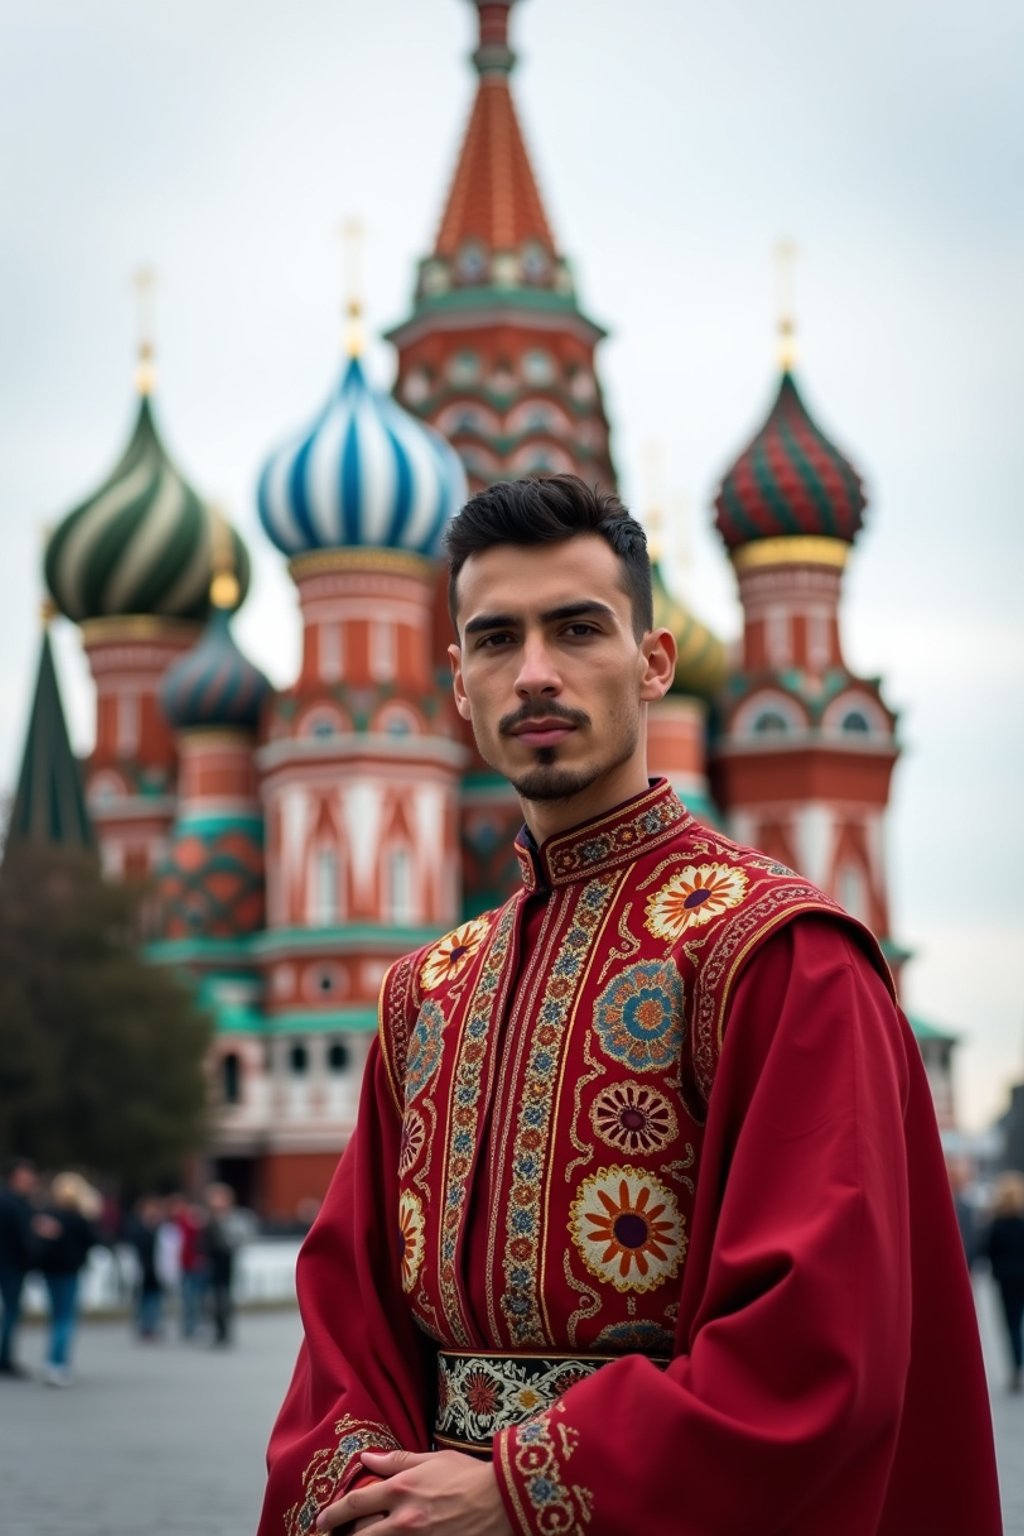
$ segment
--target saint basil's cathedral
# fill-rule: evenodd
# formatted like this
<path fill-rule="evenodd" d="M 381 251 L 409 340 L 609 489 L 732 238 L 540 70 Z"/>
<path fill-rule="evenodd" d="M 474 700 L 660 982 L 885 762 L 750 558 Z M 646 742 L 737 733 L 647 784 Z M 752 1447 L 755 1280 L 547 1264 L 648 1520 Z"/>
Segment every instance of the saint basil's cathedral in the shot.
<path fill-rule="evenodd" d="M 452 704 L 445 652 L 450 637 L 440 550 L 445 524 L 469 493 L 497 479 L 568 471 L 613 490 L 616 478 L 595 355 L 604 331 L 579 308 L 570 264 L 557 245 L 530 165 L 510 88 L 509 0 L 477 0 L 476 95 L 434 245 L 419 264 L 411 313 L 387 335 L 398 355 L 393 398 L 377 390 L 363 368 L 356 326 L 339 381 L 315 418 L 269 452 L 257 484 L 260 524 L 289 566 L 304 626 L 299 676 L 278 692 L 236 646 L 230 619 L 245 598 L 250 566 L 241 538 L 186 482 L 164 450 L 152 405 L 152 364 L 143 348 L 136 426 L 114 473 L 56 527 L 45 554 L 45 580 L 55 608 L 78 626 L 96 688 L 96 743 L 84 766 L 84 802 L 68 745 L 47 637 L 9 836 L 96 841 L 108 875 L 148 881 L 152 961 L 186 969 L 218 1025 L 209 1073 L 216 1105 L 210 1160 L 248 1204 L 285 1219 L 321 1195 L 352 1126 L 382 978 L 391 961 L 504 899 L 518 879 L 511 843 L 520 820 L 513 792 L 481 762 Z M 877 933 L 897 975 L 907 955 L 891 935 L 884 850 L 890 779 L 899 752 L 895 718 L 875 680 L 854 676 L 842 657 L 841 582 L 866 506 L 858 472 L 809 416 L 787 357 L 768 416 L 718 486 L 714 522 L 736 573 L 744 630 L 733 654 L 673 595 L 655 563 L 656 623 L 674 631 L 681 655 L 672 693 L 649 712 L 649 761 L 695 812 L 814 880 Z M 951 1037 L 914 1020 L 943 1126 L 952 1126 Z"/>

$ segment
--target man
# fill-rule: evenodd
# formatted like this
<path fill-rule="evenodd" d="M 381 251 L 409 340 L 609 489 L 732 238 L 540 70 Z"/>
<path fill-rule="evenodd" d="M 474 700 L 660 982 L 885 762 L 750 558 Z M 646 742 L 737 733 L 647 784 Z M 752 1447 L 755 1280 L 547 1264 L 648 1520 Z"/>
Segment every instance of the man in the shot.
<path fill-rule="evenodd" d="M 21 1304 L 24 1282 L 31 1265 L 34 1245 L 33 1230 L 34 1207 L 32 1203 L 38 1184 L 37 1169 L 29 1159 L 13 1158 L 7 1168 L 4 1183 L 0 1188 L 0 1303 L 3 1309 L 0 1324 L 0 1376 L 15 1380 L 27 1379 L 28 1374 L 15 1360 L 15 1341 L 21 1314 Z"/>
<path fill-rule="evenodd" d="M 209 1295 L 215 1346 L 227 1346 L 232 1342 L 234 1310 L 234 1288 L 236 1257 L 243 1239 L 245 1219 L 237 1209 L 234 1191 L 228 1184 L 217 1182 L 209 1185 L 205 1193 L 206 1215 L 200 1234 L 199 1243 L 205 1264 L 205 1281 Z"/>
<path fill-rule="evenodd" d="M 873 938 L 800 877 L 692 820 L 665 782 L 647 782 L 644 712 L 671 684 L 673 637 L 654 628 L 644 533 L 617 500 L 562 476 L 492 487 L 469 501 L 448 532 L 455 699 L 485 758 L 514 784 L 527 823 L 516 844 L 524 885 L 505 906 L 395 964 L 385 980 L 356 1133 L 304 1248 L 298 1273 L 306 1342 L 271 1440 L 262 1536 L 334 1529 L 447 1536 L 640 1536 L 913 1536 L 996 1536 L 1000 1526 L 988 1406 L 974 1317 L 924 1071 Z"/>

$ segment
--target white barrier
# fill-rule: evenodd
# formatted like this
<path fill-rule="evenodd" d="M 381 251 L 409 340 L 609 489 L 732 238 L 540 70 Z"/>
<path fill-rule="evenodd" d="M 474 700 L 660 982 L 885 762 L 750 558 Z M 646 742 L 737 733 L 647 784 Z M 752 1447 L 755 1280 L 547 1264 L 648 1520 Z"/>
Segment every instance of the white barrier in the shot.
<path fill-rule="evenodd" d="M 295 1263 L 300 1243 L 299 1239 L 255 1239 L 238 1250 L 233 1293 L 238 1304 L 270 1305 L 295 1302 Z M 138 1272 L 138 1260 L 135 1249 L 120 1243 L 113 1248 L 93 1248 L 82 1274 L 79 1306 L 84 1315 L 123 1311 L 132 1305 Z M 40 1316 L 49 1313 L 45 1284 L 38 1274 L 31 1274 L 26 1283 L 23 1308 L 28 1316 Z"/>

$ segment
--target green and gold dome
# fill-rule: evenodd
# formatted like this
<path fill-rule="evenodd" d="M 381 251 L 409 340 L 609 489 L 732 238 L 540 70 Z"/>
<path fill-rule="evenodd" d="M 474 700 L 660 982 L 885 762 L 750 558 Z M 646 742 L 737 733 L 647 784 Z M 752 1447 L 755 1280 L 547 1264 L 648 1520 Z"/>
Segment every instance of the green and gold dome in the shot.
<path fill-rule="evenodd" d="M 233 546 L 233 567 L 239 578 L 239 605 L 249 585 L 249 558 L 243 542 L 233 530 L 217 530 L 223 519 L 203 502 L 169 457 L 157 429 L 148 385 L 142 383 L 134 428 L 127 446 L 113 471 L 98 489 L 64 518 L 49 541 L 45 557 L 45 580 L 56 605 L 65 616 L 78 623 L 103 618 L 154 616 L 201 622 L 208 616 L 214 547 L 219 537 L 230 536 Z"/>
<path fill-rule="evenodd" d="M 656 555 L 652 559 L 652 590 L 655 628 L 667 628 L 674 636 L 678 650 L 676 671 L 670 693 L 711 699 L 724 684 L 728 668 L 726 647 L 723 641 L 669 591 L 660 562 Z"/>

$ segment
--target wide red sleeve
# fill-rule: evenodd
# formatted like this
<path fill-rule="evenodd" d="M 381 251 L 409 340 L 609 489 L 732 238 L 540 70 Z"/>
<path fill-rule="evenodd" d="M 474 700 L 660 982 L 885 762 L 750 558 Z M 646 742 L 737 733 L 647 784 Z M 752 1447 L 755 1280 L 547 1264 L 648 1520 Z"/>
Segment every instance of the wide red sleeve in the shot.
<path fill-rule="evenodd" d="M 374 1041 L 367 1060 L 356 1130 L 340 1162 L 320 1212 L 300 1252 L 296 1283 L 305 1335 L 293 1377 L 271 1436 L 267 1454 L 269 1478 L 258 1536 L 302 1536 L 311 1529 L 317 1513 L 365 1475 L 358 1457 L 363 1450 L 429 1450 L 426 1410 L 429 1397 L 423 1341 L 410 1315 L 400 1284 L 397 1177 L 400 1123 L 378 1041 Z"/>
<path fill-rule="evenodd" d="M 547 1414 L 495 1438 L 495 1467 L 509 1519 L 516 1532 L 586 1531 L 586 1536 L 751 1536 L 860 1536 L 876 1530 L 899 1428 L 911 1337 L 908 1188 L 903 1113 L 908 1081 L 906 1041 L 888 990 L 839 923 L 804 917 L 769 939 L 752 958 L 736 986 L 711 1101 L 680 1307 L 677 1357 L 663 1372 L 641 1356 L 627 1356 L 570 1389 Z"/>

